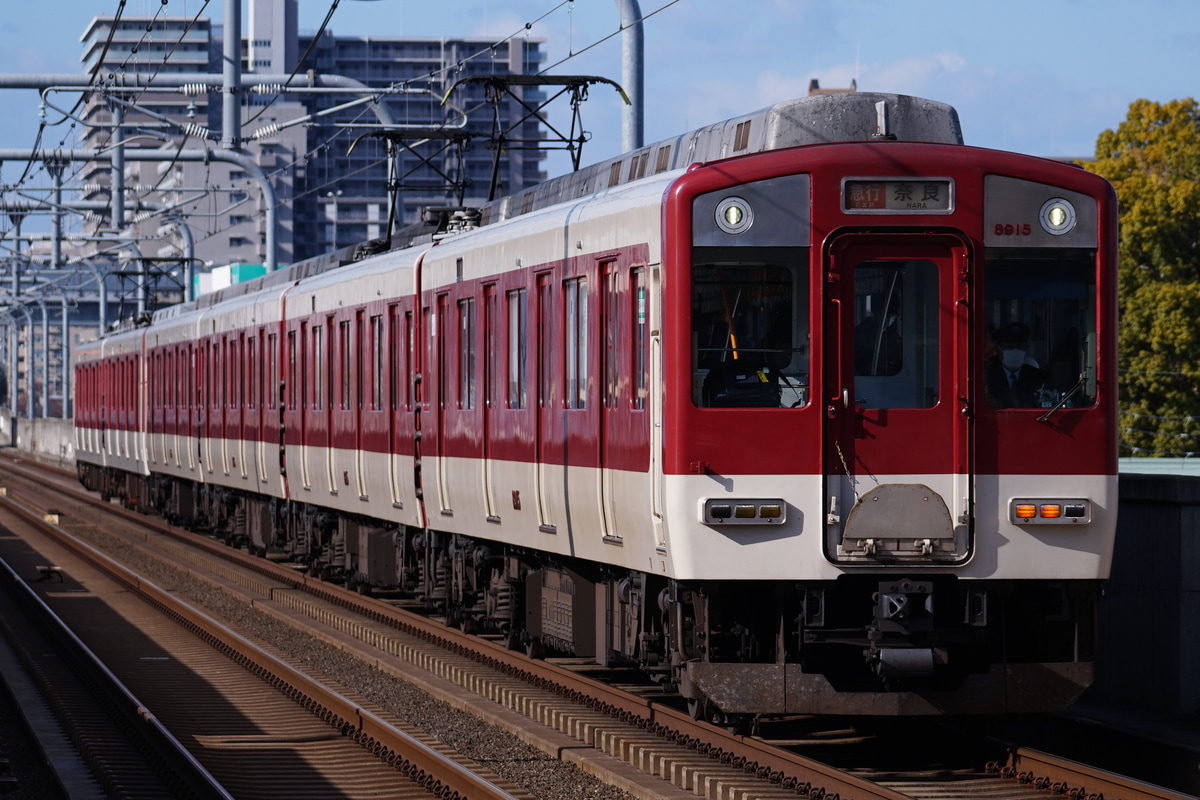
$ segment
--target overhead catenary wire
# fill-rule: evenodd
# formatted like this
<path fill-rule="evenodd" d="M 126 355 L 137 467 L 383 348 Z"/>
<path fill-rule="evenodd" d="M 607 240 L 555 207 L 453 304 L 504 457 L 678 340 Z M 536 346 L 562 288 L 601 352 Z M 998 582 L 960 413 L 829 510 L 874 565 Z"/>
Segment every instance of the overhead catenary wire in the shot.
<path fill-rule="evenodd" d="M 496 49 L 523 36 L 527 36 L 534 27 L 562 9 L 571 7 L 575 0 L 562 0 L 509 35 L 465 57 L 459 58 L 453 64 L 449 64 L 415 77 L 379 89 L 379 99 L 389 96 L 413 85 L 423 82 L 434 82 L 446 74 L 464 69 L 466 64 L 480 58 L 493 57 Z M 111 49 L 118 22 L 125 13 L 127 0 L 119 0 L 119 5 L 108 33 L 101 56 L 93 69 L 90 84 L 98 87 L 96 91 L 105 92 L 104 83 L 97 83 L 102 72 L 100 68 L 106 55 Z M 538 73 L 543 74 L 590 50 L 620 33 L 623 28 L 619 26 L 613 32 L 574 52 Z M 271 174 L 276 174 L 293 168 L 319 154 L 322 150 L 320 145 L 303 153 L 297 153 L 289 162 L 277 165 Z M 185 30 L 163 56 L 162 63 L 166 62 L 182 41 L 186 32 Z M 299 193 L 290 198 L 282 198 L 277 201 L 277 206 L 293 202 L 295 198 L 305 196 L 318 189 L 311 188 L 307 191 Z M 671 0 L 658 9 L 642 16 L 639 22 L 652 17 L 679 1 Z M 339 5 L 340 0 L 334 0 L 322 26 L 322 32 L 328 25 L 333 13 Z M 333 135 L 331 139 L 348 130 L 353 123 L 343 123 Z M 201 10 L 191 16 L 193 25 L 210 1 L 204 0 Z M 157 20 L 170 0 L 163 0 L 154 16 Z M 319 40 L 321 34 L 317 34 L 310 43 L 305 58 Z M 134 53 L 131 53 L 117 70 L 126 69 Z M 301 58 L 291 76 L 297 75 L 305 59 Z M 33 161 L 26 164 L 26 175 L 30 175 L 30 170 L 35 169 Z M 135 100 L 140 99 L 150 88 L 145 88 Z M 153 75 L 158 74 L 163 69 L 161 65 L 154 70 Z M 467 113 L 476 110 L 484 104 L 480 104 L 466 111 Z M 168 156 L 163 162 L 170 164 L 175 160 Z M 371 163 L 375 165 L 382 163 L 383 158 Z M 213 186 L 213 191 L 222 191 L 221 187 Z M 355 122 L 363 118 L 361 114 L 355 118 Z M 41 131 L 39 131 L 38 145 L 41 140 Z M 220 232 L 214 230 L 211 236 Z M 82 94 L 79 103 L 84 100 Z"/>

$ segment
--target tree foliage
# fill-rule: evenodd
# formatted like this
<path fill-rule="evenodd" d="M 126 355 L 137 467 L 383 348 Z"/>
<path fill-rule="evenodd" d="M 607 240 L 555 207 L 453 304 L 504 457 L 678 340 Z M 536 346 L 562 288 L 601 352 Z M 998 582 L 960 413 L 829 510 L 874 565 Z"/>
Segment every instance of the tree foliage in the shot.
<path fill-rule="evenodd" d="M 1083 166 L 1113 182 L 1120 202 L 1120 328 L 1119 365 L 1121 369 L 1122 455 L 1200 455 L 1200 109 L 1192 98 L 1162 104 L 1140 99 L 1131 104 L 1124 123 L 1099 135 L 1094 162 Z"/>

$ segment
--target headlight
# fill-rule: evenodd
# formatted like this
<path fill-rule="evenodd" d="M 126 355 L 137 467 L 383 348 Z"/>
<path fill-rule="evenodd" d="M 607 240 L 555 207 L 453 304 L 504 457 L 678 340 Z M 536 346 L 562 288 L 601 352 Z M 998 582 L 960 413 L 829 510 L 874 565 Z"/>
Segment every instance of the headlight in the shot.
<path fill-rule="evenodd" d="M 1053 235 L 1063 235 L 1070 232 L 1075 226 L 1077 218 L 1075 208 L 1068 200 L 1061 198 L 1054 198 L 1044 203 L 1040 212 L 1040 221 L 1044 230 Z"/>
<path fill-rule="evenodd" d="M 732 196 L 723 199 L 717 205 L 715 213 L 715 221 L 719 228 L 726 233 L 734 235 L 743 233 L 752 226 L 754 219 L 753 210 L 749 203 L 741 197 Z"/>

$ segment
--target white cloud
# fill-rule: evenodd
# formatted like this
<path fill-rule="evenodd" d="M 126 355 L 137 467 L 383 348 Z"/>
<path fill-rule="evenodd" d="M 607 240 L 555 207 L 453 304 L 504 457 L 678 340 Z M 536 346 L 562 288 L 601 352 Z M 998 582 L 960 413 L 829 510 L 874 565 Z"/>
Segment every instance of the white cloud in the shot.
<path fill-rule="evenodd" d="M 968 60 L 954 53 L 940 53 L 925 56 L 904 58 L 890 63 L 878 65 L 864 65 L 859 83 L 860 90 L 883 91 L 917 95 L 928 95 L 930 89 L 945 84 L 952 75 L 961 79 L 968 76 Z"/>

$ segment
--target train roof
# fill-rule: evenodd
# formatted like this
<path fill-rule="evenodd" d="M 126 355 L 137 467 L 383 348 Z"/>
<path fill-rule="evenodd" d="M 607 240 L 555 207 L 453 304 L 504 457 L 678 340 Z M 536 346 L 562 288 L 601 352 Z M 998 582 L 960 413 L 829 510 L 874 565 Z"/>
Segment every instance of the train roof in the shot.
<path fill-rule="evenodd" d="M 666 139 L 551 179 L 516 194 L 491 201 L 477 211 L 460 209 L 433 210 L 422 222 L 399 231 L 391 242 L 391 250 L 434 242 L 448 221 L 463 230 L 492 224 L 695 164 L 791 147 L 836 142 L 895 140 L 962 145 L 964 141 L 957 111 L 946 103 L 893 93 L 843 92 L 788 100 Z M 277 285 L 293 283 L 383 251 L 382 240 L 374 240 L 297 263 L 255 279 L 211 292 L 190 302 L 156 311 L 154 320 L 162 320 Z"/>
<path fill-rule="evenodd" d="M 615 186 L 698 163 L 797 146 L 839 142 L 895 140 L 963 145 L 964 141 L 957 111 L 948 104 L 912 96 L 886 93 L 848 92 L 810 96 L 786 101 L 639 148 L 486 204 L 481 211 L 481 223 L 485 225 L 552 205 L 577 199 Z"/>

